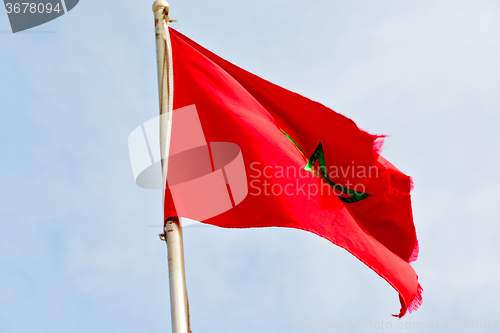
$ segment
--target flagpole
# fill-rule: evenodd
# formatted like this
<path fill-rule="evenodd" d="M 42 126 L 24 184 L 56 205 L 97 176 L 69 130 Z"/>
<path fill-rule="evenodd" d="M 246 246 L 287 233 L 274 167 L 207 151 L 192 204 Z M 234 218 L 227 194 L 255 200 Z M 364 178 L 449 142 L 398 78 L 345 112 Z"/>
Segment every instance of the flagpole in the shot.
<path fill-rule="evenodd" d="M 165 192 L 167 169 L 168 165 L 167 161 L 169 150 L 172 119 L 173 93 L 173 81 L 172 58 L 170 39 L 168 30 L 169 20 L 168 16 L 169 8 L 167 1 L 163 0 L 156 0 L 153 5 L 153 9 L 155 20 L 155 29 L 157 56 L 160 112 L 160 140 L 162 167 L 163 191 L 163 205 Z M 171 311 L 172 333 L 190 333 L 190 325 L 185 273 L 183 247 L 182 230 L 179 219 L 170 219 L 165 222 L 164 231 L 160 238 L 166 241 L 167 245 Z"/>

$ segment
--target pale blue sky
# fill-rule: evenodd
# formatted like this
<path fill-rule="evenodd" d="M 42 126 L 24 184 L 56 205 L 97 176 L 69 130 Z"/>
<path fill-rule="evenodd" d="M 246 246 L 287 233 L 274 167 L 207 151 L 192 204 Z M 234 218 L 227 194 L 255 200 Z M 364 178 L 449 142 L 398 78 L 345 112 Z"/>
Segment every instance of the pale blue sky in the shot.
<path fill-rule="evenodd" d="M 26 33 L 11 34 L 6 12 L 0 9 L 0 175 L 0 332 L 170 332 L 170 319 L 165 245 L 158 238 L 162 216 L 160 192 L 141 189 L 134 184 L 126 143 L 130 131 L 158 114 L 154 27 L 150 0 L 107 1 L 82 0 L 70 13 Z M 424 328 L 437 319 L 443 328 L 445 319 L 500 319 L 499 212 L 498 196 L 500 159 L 498 130 L 500 123 L 500 1 L 454 0 L 429 1 L 415 0 L 222 1 L 172 0 L 170 6 L 175 28 L 230 61 L 280 85 L 318 101 L 353 119 L 360 127 L 372 133 L 389 134 L 383 155 L 415 180 L 412 205 L 422 254 L 414 265 L 425 291 L 422 309 L 403 318 L 401 322 L 422 322 Z M 342 322 L 356 319 L 399 322 L 389 316 L 400 309 L 397 294 L 388 284 L 347 252 L 310 233 L 281 229 L 226 230 L 217 228 L 185 229 L 186 268 L 193 332 L 292 332 L 289 320 Z"/>

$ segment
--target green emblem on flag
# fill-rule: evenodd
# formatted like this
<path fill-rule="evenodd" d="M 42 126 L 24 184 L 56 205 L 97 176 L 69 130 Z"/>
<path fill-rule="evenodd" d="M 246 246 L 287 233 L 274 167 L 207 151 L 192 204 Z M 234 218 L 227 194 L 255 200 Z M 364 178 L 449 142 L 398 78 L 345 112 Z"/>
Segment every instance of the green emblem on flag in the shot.
<path fill-rule="evenodd" d="M 309 158 L 307 155 L 302 149 L 287 133 L 280 129 L 286 136 L 295 146 L 299 151 L 308 161 L 304 169 L 313 173 L 326 183 L 333 189 L 334 188 L 349 196 L 350 197 L 346 197 L 338 196 L 340 200 L 346 203 L 352 203 L 360 201 L 370 196 L 370 195 L 362 192 L 358 192 L 347 188 L 333 182 L 329 178 L 327 171 L 322 143 L 320 142 L 317 147 L 313 154 Z M 317 160 L 319 165 L 318 168 L 314 166 Z"/>

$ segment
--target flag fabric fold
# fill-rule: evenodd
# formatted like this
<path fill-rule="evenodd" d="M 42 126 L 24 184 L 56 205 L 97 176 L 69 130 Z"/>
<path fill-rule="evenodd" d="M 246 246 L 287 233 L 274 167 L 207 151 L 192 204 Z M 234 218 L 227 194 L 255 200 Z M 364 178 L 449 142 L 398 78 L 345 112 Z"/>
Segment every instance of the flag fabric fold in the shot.
<path fill-rule="evenodd" d="M 412 188 L 411 178 L 404 174 L 380 155 L 382 136 L 372 135 L 358 128 L 353 121 L 318 103 L 269 82 L 232 64 L 204 48 L 172 28 L 169 27 L 172 51 L 173 75 L 173 104 L 171 150 L 178 153 L 186 141 L 192 141 L 187 123 L 199 122 L 196 142 L 184 156 L 192 161 L 179 158 L 180 153 L 169 157 L 164 209 L 165 219 L 179 216 L 198 219 L 205 223 L 227 228 L 284 227 L 306 230 L 326 239 L 350 252 L 388 282 L 399 293 L 401 304 L 399 317 L 420 307 L 422 290 L 417 275 L 409 263 L 418 257 L 418 246 L 411 208 L 410 192 Z M 188 199 L 197 198 L 196 205 L 218 213 L 193 216 L 188 207 Z M 186 170 L 196 173 L 198 178 L 179 184 Z M 218 194 L 203 197 L 203 186 Z M 218 198 L 228 204 L 211 203 Z"/>

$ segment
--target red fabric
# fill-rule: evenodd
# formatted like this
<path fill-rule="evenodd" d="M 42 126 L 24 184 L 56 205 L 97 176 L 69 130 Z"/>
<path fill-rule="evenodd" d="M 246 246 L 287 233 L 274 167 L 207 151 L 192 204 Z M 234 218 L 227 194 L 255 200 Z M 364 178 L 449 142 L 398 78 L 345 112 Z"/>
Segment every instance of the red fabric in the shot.
<path fill-rule="evenodd" d="M 318 103 L 262 79 L 234 65 L 205 49 L 170 27 L 172 49 L 174 89 L 174 125 L 175 127 L 175 110 L 195 103 L 207 142 L 229 142 L 237 144 L 241 149 L 249 182 L 261 189 L 263 195 L 256 195 L 257 189 L 250 186 L 250 194 L 234 208 L 202 222 L 222 227 L 233 228 L 266 227 L 287 227 L 305 230 L 316 234 L 345 249 L 367 265 L 394 287 L 399 292 L 402 307 L 398 316 L 402 317 L 408 310 L 416 310 L 421 302 L 421 291 L 416 273 L 408 262 L 415 259 L 418 247 L 412 215 L 410 198 L 411 180 L 378 154 L 380 137 L 361 131 L 353 121 Z M 332 181 L 343 186 L 358 184 L 371 196 L 356 203 L 343 203 L 322 180 L 309 172 L 307 177 L 276 176 L 276 169 L 291 167 L 304 170 L 305 159 L 280 129 L 286 132 L 310 157 L 321 141 L 324 150 L 326 165 Z M 178 216 L 167 183 L 165 199 L 165 218 Z M 267 191 L 288 188 L 294 195 L 264 195 L 264 180 L 268 183 Z M 324 188 L 324 193 L 308 193 L 308 187 Z M 254 169 L 263 170 L 267 166 L 267 177 Z M 368 178 L 365 171 L 370 168 L 372 173 Z M 360 172 L 364 167 L 365 175 Z"/>

